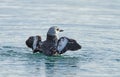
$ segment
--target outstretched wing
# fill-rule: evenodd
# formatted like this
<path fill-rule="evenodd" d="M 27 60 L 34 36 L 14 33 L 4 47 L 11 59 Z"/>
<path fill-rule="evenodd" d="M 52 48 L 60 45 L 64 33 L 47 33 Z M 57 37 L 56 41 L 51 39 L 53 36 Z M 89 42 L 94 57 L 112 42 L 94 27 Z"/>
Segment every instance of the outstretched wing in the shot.
<path fill-rule="evenodd" d="M 66 38 L 68 37 L 62 37 L 58 40 L 57 45 L 57 49 L 59 54 L 62 54 L 69 50 L 74 51 L 82 48 L 81 47 L 76 41 L 77 40 Z"/>

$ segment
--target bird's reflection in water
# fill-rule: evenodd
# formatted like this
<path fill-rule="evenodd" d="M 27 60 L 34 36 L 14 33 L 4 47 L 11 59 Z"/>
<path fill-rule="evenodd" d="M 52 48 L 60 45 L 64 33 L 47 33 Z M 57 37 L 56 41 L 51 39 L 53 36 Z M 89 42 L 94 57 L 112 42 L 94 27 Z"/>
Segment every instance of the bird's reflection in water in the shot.
<path fill-rule="evenodd" d="M 75 73 L 75 69 L 78 68 L 77 65 L 78 61 L 79 61 L 77 57 L 66 57 L 61 56 L 57 57 L 49 57 L 45 59 L 45 68 L 46 76 L 49 77 L 59 77 L 63 75 L 61 74 L 66 75 L 68 75 L 69 73 L 73 74 L 71 76 L 73 75 L 73 77 Z"/>

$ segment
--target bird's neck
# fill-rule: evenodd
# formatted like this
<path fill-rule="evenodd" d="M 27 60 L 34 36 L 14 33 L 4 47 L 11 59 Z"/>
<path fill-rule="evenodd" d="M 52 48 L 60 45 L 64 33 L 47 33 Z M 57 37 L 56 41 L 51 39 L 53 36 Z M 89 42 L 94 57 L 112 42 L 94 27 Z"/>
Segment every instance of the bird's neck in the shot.
<path fill-rule="evenodd" d="M 51 41 L 55 41 L 55 43 L 58 39 L 56 35 L 51 35 L 47 34 L 47 36 L 46 40 Z"/>

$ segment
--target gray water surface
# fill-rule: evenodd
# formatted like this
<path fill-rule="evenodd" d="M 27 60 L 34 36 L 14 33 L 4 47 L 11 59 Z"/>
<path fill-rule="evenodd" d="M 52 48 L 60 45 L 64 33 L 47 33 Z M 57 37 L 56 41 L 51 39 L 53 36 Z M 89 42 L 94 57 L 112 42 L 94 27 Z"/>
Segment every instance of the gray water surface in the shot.
<path fill-rule="evenodd" d="M 120 49 L 119 51 L 120 45 L 120 0 L 58 0 L 4 0 L 0 0 L 0 77 L 120 77 Z M 77 51 L 71 52 L 73 51 L 69 51 L 64 54 L 60 56 L 55 56 L 49 57 L 42 54 L 33 54 L 31 49 L 27 48 L 25 44 L 25 40 L 30 36 L 35 35 L 40 35 L 42 36 L 42 40 L 45 40 L 47 31 L 51 26 L 57 26 L 64 30 L 64 32 L 58 35 L 61 37 L 62 36 L 67 36 L 67 37 L 75 39 L 81 46 L 82 44 L 82 49 Z"/>

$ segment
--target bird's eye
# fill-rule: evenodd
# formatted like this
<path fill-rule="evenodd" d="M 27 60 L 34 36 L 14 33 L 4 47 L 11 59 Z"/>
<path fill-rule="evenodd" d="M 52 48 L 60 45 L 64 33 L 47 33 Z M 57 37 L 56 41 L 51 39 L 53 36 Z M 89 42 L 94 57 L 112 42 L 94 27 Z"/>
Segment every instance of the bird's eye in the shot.
<path fill-rule="evenodd" d="M 58 27 L 56 30 L 59 31 Z"/>

